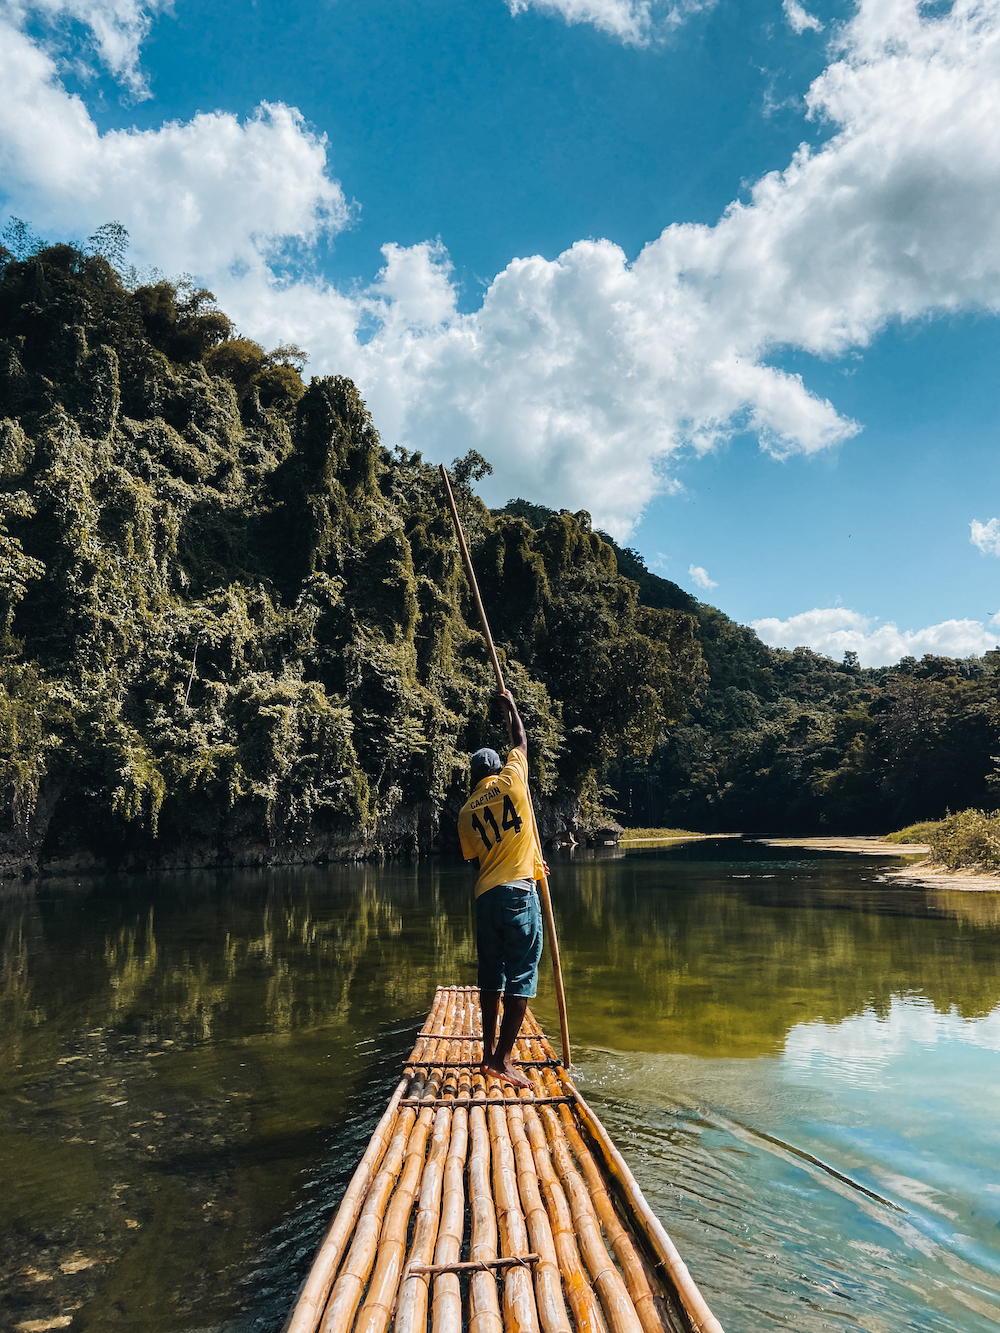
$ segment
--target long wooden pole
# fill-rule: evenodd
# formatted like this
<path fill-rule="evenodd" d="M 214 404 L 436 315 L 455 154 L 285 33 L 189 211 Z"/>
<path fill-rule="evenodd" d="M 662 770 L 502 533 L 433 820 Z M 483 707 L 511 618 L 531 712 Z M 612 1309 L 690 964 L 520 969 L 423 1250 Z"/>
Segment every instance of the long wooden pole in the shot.
<path fill-rule="evenodd" d="M 504 678 L 481 597 L 471 558 L 465 538 L 446 467 L 441 463 L 440 471 L 466 571 L 500 692 L 505 690 Z M 547 873 L 540 880 L 542 904 L 552 960 L 560 1024 L 561 1042 L 564 1067 L 569 1070 L 571 1066 L 571 1053 L 566 1002 L 556 930 Z M 539 833 L 529 787 L 527 791 L 532 823 L 532 829 L 540 860 L 544 863 Z"/>

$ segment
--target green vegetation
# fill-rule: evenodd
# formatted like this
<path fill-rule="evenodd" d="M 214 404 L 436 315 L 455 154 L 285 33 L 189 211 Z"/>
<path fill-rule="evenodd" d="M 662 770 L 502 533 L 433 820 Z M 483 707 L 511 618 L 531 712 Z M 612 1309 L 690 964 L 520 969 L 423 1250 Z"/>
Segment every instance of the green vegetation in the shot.
<path fill-rule="evenodd" d="M 657 841 L 676 838 L 697 838 L 705 835 L 688 830 L 668 828 L 626 828 L 621 837 L 622 843 L 642 841 Z"/>
<path fill-rule="evenodd" d="M 982 659 L 906 658 L 892 668 L 860 669 L 849 653 L 840 665 L 805 648 L 787 651 L 768 648 L 747 628 L 735 624 L 713 608 L 700 605 L 695 613 L 712 684 L 642 766 L 626 758 L 613 774 L 625 823 L 668 823 L 714 831 L 806 833 L 875 833 L 941 817 L 948 809 L 995 808 L 1000 700 L 1000 652 L 988 652 Z"/>
<path fill-rule="evenodd" d="M 927 838 L 931 848 L 930 861 L 951 869 L 968 868 L 995 871 L 1000 869 L 1000 812 L 987 813 L 977 809 L 969 809 L 948 816 L 933 827 Z"/>
<path fill-rule="evenodd" d="M 850 651 L 839 664 L 804 647 L 788 651 L 769 648 L 751 631 L 647 570 L 637 551 L 623 550 L 605 536 L 615 552 L 618 569 L 637 583 L 643 605 L 692 614 L 709 676 L 708 687 L 696 695 L 685 717 L 656 743 L 649 760 L 624 756 L 608 770 L 621 820 L 630 825 L 672 825 L 703 830 L 784 833 L 878 833 L 915 822 L 940 819 L 948 809 L 996 808 L 1000 701 L 1000 650 L 963 660 L 927 655 L 919 662 L 911 656 L 890 668 L 862 669 Z M 519 499 L 507 506 L 537 525 L 546 521 L 550 511 Z"/>
<path fill-rule="evenodd" d="M 503 741 L 488 667 L 435 469 L 416 455 L 384 449 L 353 383 L 337 376 L 302 382 L 303 353 L 296 347 L 263 348 L 238 334 L 209 293 L 190 284 L 122 278 L 123 231 L 110 223 L 85 248 L 42 246 L 23 227 L 0 257 L 0 527 L 0 862 L 9 872 L 43 866 L 251 863 L 430 849 L 446 841 L 467 785 L 467 753 Z M 627 755 L 641 766 L 707 680 L 691 614 L 640 602 L 638 586 L 619 572 L 615 548 L 592 530 L 588 514 L 553 513 L 537 528 L 510 512 L 490 514 L 470 488 L 490 465 L 472 453 L 453 465 L 456 494 L 510 681 L 532 736 L 532 765 L 544 833 L 608 822 L 606 776 Z"/>
<path fill-rule="evenodd" d="M 942 821 L 925 821 L 913 824 L 884 836 L 882 841 L 894 844 L 919 843 L 928 843 L 931 836 L 941 825 Z"/>
<path fill-rule="evenodd" d="M 493 686 L 435 470 L 418 455 L 384 449 L 353 383 L 339 376 L 302 381 L 305 353 L 293 345 L 268 350 L 239 334 L 208 292 L 189 283 L 123 277 L 124 232 L 110 223 L 84 248 L 41 245 L 25 227 L 9 229 L 0 261 L 0 550 L 0 869 L 305 860 L 450 846 L 454 814 L 466 790 L 468 751 L 504 740 L 492 701 Z M 590 518 L 516 499 L 490 512 L 471 491 L 490 465 L 473 452 L 453 464 L 455 490 L 507 672 L 532 735 L 532 766 L 544 836 L 562 844 L 615 829 L 615 816 L 636 827 L 784 833 L 875 833 L 965 809 L 995 809 L 1000 693 L 1000 650 L 981 659 L 909 658 L 892 668 L 864 671 L 850 652 L 839 664 L 806 649 L 770 650 L 752 632 L 647 570 L 640 556 L 592 528 Z"/>

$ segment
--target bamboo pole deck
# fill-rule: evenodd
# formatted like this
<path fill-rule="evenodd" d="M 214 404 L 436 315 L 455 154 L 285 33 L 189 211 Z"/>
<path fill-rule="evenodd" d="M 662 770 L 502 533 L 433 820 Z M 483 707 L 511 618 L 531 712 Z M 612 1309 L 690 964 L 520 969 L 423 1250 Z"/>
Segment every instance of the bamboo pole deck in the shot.
<path fill-rule="evenodd" d="M 521 1091 L 479 1072 L 482 1038 L 478 989 L 441 986 L 382 1119 L 340 1204 L 285 1328 L 285 1333 L 400 1333 L 620 1333 L 724 1333 L 600 1121 L 586 1105 L 529 1009 L 514 1053 L 533 1086 Z"/>

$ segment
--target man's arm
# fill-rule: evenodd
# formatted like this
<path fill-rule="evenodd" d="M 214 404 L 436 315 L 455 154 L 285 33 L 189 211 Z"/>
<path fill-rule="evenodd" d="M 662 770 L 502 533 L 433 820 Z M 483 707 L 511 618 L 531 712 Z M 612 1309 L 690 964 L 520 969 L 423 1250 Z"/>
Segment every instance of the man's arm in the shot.
<path fill-rule="evenodd" d="M 526 759 L 528 750 L 526 732 L 515 703 L 514 698 L 510 691 L 505 689 L 500 695 L 501 706 L 504 708 L 510 744 L 511 748 L 519 749 Z"/>

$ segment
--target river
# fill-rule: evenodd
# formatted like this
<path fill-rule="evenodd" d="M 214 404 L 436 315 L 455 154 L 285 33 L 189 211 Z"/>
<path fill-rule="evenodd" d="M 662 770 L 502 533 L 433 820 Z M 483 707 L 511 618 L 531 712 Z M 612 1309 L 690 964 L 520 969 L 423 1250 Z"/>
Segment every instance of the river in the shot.
<path fill-rule="evenodd" d="M 579 1085 L 618 1143 L 728 1333 L 862 1329 L 882 1333 L 997 1330 L 1000 1312 L 1000 894 L 933 890 L 884 881 L 888 861 L 719 841 L 559 862 L 552 871 Z M 4 883 L 0 895 L 0 1328 L 191 1333 L 277 1333 L 327 1218 L 389 1094 L 437 984 L 475 982 L 470 879 L 463 866 L 427 861 L 413 866 L 233 871 Z M 552 1035 L 559 1032 L 546 958 L 535 1011 Z"/>

